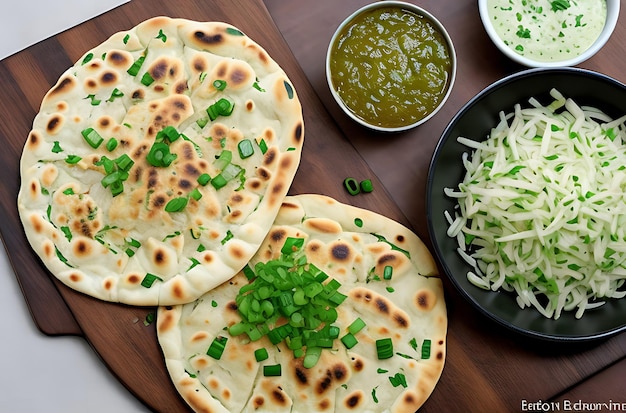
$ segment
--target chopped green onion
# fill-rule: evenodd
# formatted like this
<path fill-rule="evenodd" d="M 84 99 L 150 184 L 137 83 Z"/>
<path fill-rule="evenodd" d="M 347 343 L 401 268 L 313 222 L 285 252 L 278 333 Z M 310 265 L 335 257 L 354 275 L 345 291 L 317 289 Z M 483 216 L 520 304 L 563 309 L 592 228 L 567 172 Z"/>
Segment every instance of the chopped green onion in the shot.
<path fill-rule="evenodd" d="M 197 201 L 201 199 L 203 195 L 202 194 L 199 190 L 198 188 L 193 188 L 195 189 L 190 192 L 190 197 Z"/>
<path fill-rule="evenodd" d="M 281 371 L 281 366 L 280 364 L 276 364 L 274 365 L 267 365 L 263 366 L 263 375 L 267 377 L 276 376 L 281 376 L 282 372 Z"/>
<path fill-rule="evenodd" d="M 215 176 L 211 181 L 212 186 L 216 189 L 219 189 L 223 187 L 227 184 L 227 180 L 220 174 L 219 174 Z"/>
<path fill-rule="evenodd" d="M 213 165 L 216 169 L 221 171 L 225 169 L 227 165 L 231 164 L 232 158 L 232 152 L 229 150 L 223 150 L 213 163 Z"/>
<path fill-rule="evenodd" d="M 227 84 L 227 82 L 223 80 L 218 79 L 213 82 L 213 85 L 217 90 L 222 91 L 226 88 Z"/>
<path fill-rule="evenodd" d="M 146 288 L 150 288 L 156 280 L 164 281 L 161 278 L 151 273 L 147 273 L 141 283 L 142 286 Z"/>
<path fill-rule="evenodd" d="M 204 128 L 208 123 L 209 122 L 209 118 L 208 117 L 204 117 L 202 118 L 198 118 L 200 119 L 196 120 L 196 124 L 201 128 Z"/>
<path fill-rule="evenodd" d="M 359 317 L 351 323 L 348 328 L 348 332 L 352 334 L 355 334 L 362 330 L 366 325 L 366 323 Z"/>
<path fill-rule="evenodd" d="M 233 234 L 230 230 L 227 230 L 227 232 L 225 236 L 221 241 L 222 246 L 223 245 L 235 236 Z"/>
<path fill-rule="evenodd" d="M 263 361 L 269 358 L 269 356 L 268 352 L 266 348 L 260 348 L 256 350 L 255 350 L 254 354 L 257 362 Z"/>
<path fill-rule="evenodd" d="M 288 237 L 283 245 L 281 249 L 281 253 L 286 254 L 288 254 L 300 249 L 304 244 L 304 238 L 302 238 Z"/>
<path fill-rule="evenodd" d="M 384 267 L 383 274 L 383 279 L 387 280 L 391 280 L 393 272 L 393 267 L 388 265 Z"/>
<path fill-rule="evenodd" d="M 369 193 L 373 191 L 373 185 L 371 181 L 372 180 L 367 179 L 360 182 L 360 187 L 361 191 L 365 193 Z"/>
<path fill-rule="evenodd" d="M 267 144 L 264 139 L 260 139 L 262 140 L 258 141 L 258 144 L 262 154 L 264 154 L 267 152 L 268 148 Z"/>
<path fill-rule="evenodd" d="M 107 100 L 107 102 L 112 102 L 117 98 L 123 97 L 124 95 L 123 91 L 122 93 L 118 88 L 115 88 L 112 92 L 110 97 Z"/>
<path fill-rule="evenodd" d="M 238 151 L 241 158 L 244 159 L 249 157 L 253 155 L 254 151 L 254 148 L 251 141 L 248 139 L 244 139 L 238 143 Z"/>
<path fill-rule="evenodd" d="M 166 167 L 170 165 L 177 157 L 177 155 L 170 153 L 169 147 L 166 143 L 162 142 L 155 142 L 151 148 L 147 156 L 146 155 L 146 159 L 152 166 L 161 167 Z"/>
<path fill-rule="evenodd" d="M 220 98 L 218 101 L 208 107 L 206 110 L 210 120 L 213 121 L 219 116 L 230 116 L 234 109 L 235 103 L 230 101 L 225 98 Z"/>
<path fill-rule="evenodd" d="M 90 127 L 85 129 L 80 133 L 83 137 L 91 147 L 95 149 L 98 148 L 103 141 L 104 140 L 96 130 Z"/>
<path fill-rule="evenodd" d="M 209 174 L 205 173 L 202 173 L 197 179 L 198 184 L 205 186 L 211 181 L 211 178 Z"/>
<path fill-rule="evenodd" d="M 84 57 L 81 63 L 81 65 L 83 65 L 87 63 L 93 59 L 94 55 L 94 54 L 90 52 Z"/>
<path fill-rule="evenodd" d="M 63 194 L 68 195 L 73 195 L 74 193 L 73 189 L 71 187 L 66 189 L 63 192 Z"/>
<path fill-rule="evenodd" d="M 224 336 L 217 336 L 212 342 L 208 349 L 206 354 L 215 359 L 219 361 L 223 354 L 228 338 Z"/>
<path fill-rule="evenodd" d="M 127 154 L 123 154 L 114 160 L 114 161 L 117 166 L 121 171 L 128 172 L 133 165 L 134 165 L 134 161 Z"/>
<path fill-rule="evenodd" d="M 68 241 L 71 241 L 73 237 L 71 232 L 70 228 L 66 226 L 63 226 L 59 228 L 61 229 Z"/>
<path fill-rule="evenodd" d="M 158 142 L 167 141 L 171 143 L 177 140 L 181 135 L 181 133 L 174 127 L 170 125 L 171 126 L 167 126 L 158 132 L 155 139 Z"/>
<path fill-rule="evenodd" d="M 138 74 L 139 70 L 143 64 L 143 63 L 145 59 L 145 55 L 143 55 L 139 57 L 127 71 L 128 74 L 132 76 L 136 76 Z"/>
<path fill-rule="evenodd" d="M 164 44 L 167 40 L 167 37 L 163 31 L 164 30 L 160 29 L 158 34 L 156 38 L 156 39 L 160 39 Z"/>
<path fill-rule="evenodd" d="M 356 179 L 351 177 L 349 177 L 344 179 L 344 186 L 350 195 L 356 195 L 361 192 L 360 191 L 360 187 Z"/>
<path fill-rule="evenodd" d="M 304 358 L 303 362 L 303 366 L 306 368 L 310 368 L 314 367 L 317 363 L 321 355 L 322 348 L 320 347 L 307 347 Z"/>
<path fill-rule="evenodd" d="M 101 100 L 97 99 L 95 95 L 94 94 L 90 94 L 84 99 L 90 99 L 91 103 L 92 106 L 96 106 L 100 104 L 101 102 Z"/>
<path fill-rule="evenodd" d="M 424 359 L 428 359 L 430 358 L 431 348 L 431 340 L 429 339 L 425 339 L 422 344 L 421 358 Z"/>
<path fill-rule="evenodd" d="M 63 152 L 63 150 L 60 145 L 58 141 L 54 141 L 53 146 L 51 150 L 54 153 L 58 153 Z"/>
<path fill-rule="evenodd" d="M 69 155 L 65 158 L 65 162 L 69 164 L 76 164 L 82 160 L 83 159 L 79 156 L 75 155 Z"/>
<path fill-rule="evenodd" d="M 171 199 L 166 205 L 165 208 L 166 213 L 167 212 L 180 212 L 184 210 L 187 205 L 188 201 L 189 200 L 185 197 L 179 197 Z"/>
<path fill-rule="evenodd" d="M 393 343 L 391 338 L 380 339 L 376 340 L 376 347 L 378 359 L 387 359 L 393 357 Z"/>
<path fill-rule="evenodd" d="M 118 142 L 117 139 L 113 138 L 111 138 L 107 141 L 106 145 L 106 149 L 110 152 L 114 150 L 118 146 Z"/>
<path fill-rule="evenodd" d="M 307 261 L 302 251 L 304 238 L 288 237 L 281 249 L 281 256 L 267 262 L 259 262 L 252 269 L 249 264 L 244 267 L 243 272 L 250 282 L 241 287 L 235 301 L 243 321 L 230 327 L 231 333 L 247 333 L 251 341 L 255 341 L 266 335 L 272 344 L 278 344 L 283 340 L 296 357 L 303 357 L 304 367 L 309 368 L 316 364 L 323 348 L 332 348 L 335 339 L 339 338 L 340 328 L 332 324 L 339 318 L 336 307 L 347 297 L 338 291 L 341 284 L 337 280 L 331 279 L 322 271 Z M 288 320 L 286 324 L 277 325 L 277 320 L 282 317 Z"/>
<path fill-rule="evenodd" d="M 145 72 L 140 82 L 145 86 L 150 86 L 155 80 L 151 75 L 149 72 Z"/>
<path fill-rule="evenodd" d="M 341 340 L 347 349 L 350 349 L 354 347 L 358 342 L 357 338 L 351 333 L 348 333 L 342 337 Z"/>
<path fill-rule="evenodd" d="M 393 387 L 403 386 L 405 388 L 408 386 L 405 375 L 401 373 L 397 373 L 393 376 L 390 376 L 389 379 Z"/>

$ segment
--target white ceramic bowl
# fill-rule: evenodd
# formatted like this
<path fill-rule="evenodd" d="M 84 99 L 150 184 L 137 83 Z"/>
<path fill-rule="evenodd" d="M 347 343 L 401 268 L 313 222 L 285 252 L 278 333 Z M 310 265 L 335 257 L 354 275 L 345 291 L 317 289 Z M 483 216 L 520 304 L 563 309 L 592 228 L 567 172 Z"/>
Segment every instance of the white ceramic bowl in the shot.
<path fill-rule="evenodd" d="M 336 30 L 330 41 L 326 57 L 326 76 L 328 85 L 333 96 L 337 103 L 348 116 L 360 124 L 376 131 L 389 132 L 396 132 L 410 129 L 424 123 L 437 113 L 447 100 L 451 92 L 455 80 L 457 64 L 455 51 L 451 38 L 442 24 L 431 14 L 422 8 L 410 3 L 399 1 L 378 1 L 365 6 L 355 11 L 342 22 Z M 377 125 L 355 114 L 342 99 L 333 84 L 331 68 L 332 49 L 343 29 L 348 25 L 357 17 L 363 13 L 382 7 L 392 7 L 402 9 L 424 17 L 442 35 L 447 47 L 451 64 L 446 87 L 440 96 L 440 100 L 434 108 L 422 118 L 412 123 L 400 126 L 388 127 Z"/>
<path fill-rule="evenodd" d="M 590 58 L 594 55 L 603 47 L 610 37 L 616 26 L 619 14 L 621 0 L 606 0 L 607 10 L 607 17 L 604 27 L 599 36 L 589 48 L 577 56 L 565 60 L 555 61 L 539 61 L 521 55 L 508 46 L 500 37 L 493 26 L 489 13 L 487 4 L 489 0 L 478 0 L 479 13 L 484 27 L 488 35 L 497 48 L 504 54 L 512 60 L 527 67 L 536 67 L 541 68 L 574 66 L 581 63 Z"/>

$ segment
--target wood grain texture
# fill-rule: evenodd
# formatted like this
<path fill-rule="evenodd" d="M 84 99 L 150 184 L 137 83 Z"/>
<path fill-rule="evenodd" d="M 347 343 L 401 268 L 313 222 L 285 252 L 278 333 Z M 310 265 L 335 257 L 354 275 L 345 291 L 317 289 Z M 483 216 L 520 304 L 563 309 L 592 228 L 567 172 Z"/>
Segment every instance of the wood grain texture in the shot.
<path fill-rule="evenodd" d="M 159 14 L 203 20 L 222 20 L 234 24 L 260 43 L 288 73 L 303 103 L 305 122 L 305 145 L 301 164 L 290 193 L 320 193 L 382 213 L 410 226 L 428 243 L 424 200 L 428 164 L 437 141 L 448 121 L 467 100 L 494 80 L 521 69 L 502 56 L 489 41 L 481 26 L 475 0 L 426 0 L 418 2 L 446 24 L 455 44 L 459 61 L 457 80 L 449 101 L 439 113 L 425 125 L 411 131 L 394 135 L 376 134 L 355 125 L 341 113 L 328 92 L 324 75 L 324 58 L 329 38 L 341 19 L 363 4 L 365 0 L 289 0 L 229 0 L 168 2 L 161 0 L 135 0 L 125 5 L 27 49 L 0 62 L 0 80 L 5 98 L 0 101 L 3 124 L 0 137 L 6 146 L 0 154 L 4 171 L 0 186 L 0 210 L 4 215 L 0 229 L 21 287 L 38 327 L 48 334 L 83 334 L 105 363 L 127 388 L 155 412 L 183 412 L 188 410 L 174 390 L 164 369 L 153 323 L 147 326 L 143 322 L 154 309 L 105 303 L 77 293 L 51 279 L 27 245 L 20 226 L 15 203 L 19 184 L 18 165 L 22 147 L 42 97 L 62 72 L 89 49 L 117 31 L 127 29 L 148 18 Z M 521 400 L 546 400 L 569 396 L 593 400 L 593 396 L 623 400 L 623 387 L 607 386 L 603 382 L 621 376 L 615 364 L 626 355 L 626 333 L 606 341 L 579 346 L 557 346 L 521 339 L 479 315 L 444 278 L 449 314 L 448 355 L 442 378 L 421 412 L 519 412 Z M 597 56 L 581 65 L 626 81 L 626 71 L 620 62 L 625 53 L 626 25 L 619 25 L 609 43 Z M 373 179 L 376 190 L 367 196 L 349 197 L 340 186 L 346 175 Z"/>
<path fill-rule="evenodd" d="M 17 214 L 16 198 L 19 185 L 19 161 L 24 143 L 43 96 L 57 80 L 60 75 L 87 51 L 105 40 L 115 32 L 128 29 L 148 18 L 159 15 L 209 21 L 226 21 L 238 27 L 261 45 L 284 68 L 294 85 L 302 102 L 305 122 L 305 143 L 302 161 L 290 193 L 319 193 L 331 196 L 340 201 L 376 211 L 408 225 L 407 220 L 350 142 L 344 137 L 317 97 L 261 1 L 232 0 L 207 2 L 198 0 L 187 0 L 172 2 L 153 0 L 135 0 L 125 5 L 31 47 L 0 62 L 0 81 L 4 89 L 4 98 L 0 102 L 0 111 L 4 118 L 0 136 L 6 147 L 0 154 L 4 171 L 0 186 L 0 209 L 5 218 L 0 223 L 0 229 L 19 282 L 38 327 L 47 334 L 82 334 L 112 372 L 125 386 L 151 409 L 162 412 L 182 412 L 188 410 L 169 381 L 158 344 L 154 324 L 144 325 L 144 319 L 156 309 L 134 307 L 102 302 L 71 290 L 50 276 L 27 244 Z M 343 190 L 342 183 L 345 176 L 353 175 L 371 178 L 377 191 L 366 196 L 352 197 Z"/>
<path fill-rule="evenodd" d="M 422 0 L 414 3 L 428 10 L 444 24 L 453 40 L 458 60 L 457 78 L 451 96 L 440 112 L 425 124 L 406 132 L 390 135 L 370 131 L 359 126 L 341 111 L 330 94 L 325 77 L 325 55 L 333 32 L 343 19 L 360 7 L 369 4 L 369 0 L 317 0 L 312 8 L 307 0 L 265 0 L 265 4 L 316 92 L 344 133 L 386 187 L 419 236 L 430 244 L 427 228 L 425 198 L 429 163 L 439 138 L 448 123 L 460 108 L 476 94 L 496 80 L 523 69 L 503 56 L 490 41 L 482 26 L 475 0 Z M 465 301 L 444 276 L 449 314 L 448 349 L 446 364 L 440 383 L 421 410 L 425 412 L 500 412 L 521 411 L 521 400 L 547 400 L 560 394 L 585 379 L 590 379 L 584 389 L 592 389 L 591 383 L 604 379 L 602 375 L 593 376 L 626 355 L 626 334 L 622 334 L 607 341 L 573 346 L 556 345 L 520 338 L 482 316 Z M 626 54 L 626 25 L 620 23 L 608 43 L 597 55 L 579 66 L 607 74 L 621 81 L 626 81 L 626 73 L 621 56 Z M 603 396 L 613 394 L 613 400 L 625 400 L 623 383 L 620 392 L 615 392 L 616 386 L 607 386 Z M 622 6 L 620 22 L 626 17 Z M 586 397 L 593 399 L 593 392 Z"/>

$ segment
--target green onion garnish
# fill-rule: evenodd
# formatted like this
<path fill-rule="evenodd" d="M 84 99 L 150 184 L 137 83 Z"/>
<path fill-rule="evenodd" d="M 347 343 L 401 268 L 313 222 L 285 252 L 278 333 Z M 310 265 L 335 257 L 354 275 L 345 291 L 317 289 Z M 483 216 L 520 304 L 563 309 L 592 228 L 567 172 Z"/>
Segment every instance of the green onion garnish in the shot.
<path fill-rule="evenodd" d="M 342 337 L 341 340 L 347 349 L 350 349 L 354 347 L 358 342 L 357 338 L 351 333 L 348 333 Z"/>
<path fill-rule="evenodd" d="M 281 366 L 280 364 L 276 364 L 274 365 L 269 365 L 263 366 L 263 375 L 267 377 L 276 376 L 281 376 Z"/>
<path fill-rule="evenodd" d="M 220 98 L 218 101 L 208 107 L 206 110 L 210 120 L 213 121 L 219 116 L 230 116 L 234 109 L 235 104 L 227 99 L 225 98 Z"/>
<path fill-rule="evenodd" d="M 263 361 L 269 358 L 269 356 L 268 352 L 266 348 L 260 348 L 256 350 L 255 350 L 254 354 L 257 362 Z"/>
<path fill-rule="evenodd" d="M 55 153 L 63 152 L 63 150 L 60 145 L 59 142 L 60 141 L 54 141 L 53 146 L 51 150 L 54 154 Z"/>
<path fill-rule="evenodd" d="M 388 265 L 389 266 L 385 266 L 383 272 L 383 279 L 387 280 L 391 280 L 393 272 L 393 267 Z"/>
<path fill-rule="evenodd" d="M 425 339 L 422 344 L 421 358 L 424 359 L 428 359 L 430 358 L 431 346 L 431 340 L 429 339 Z"/>
<path fill-rule="evenodd" d="M 155 80 L 151 75 L 149 72 L 145 72 L 140 82 L 145 86 L 150 86 Z"/>
<path fill-rule="evenodd" d="M 184 197 L 179 197 L 171 199 L 166 205 L 165 208 L 166 213 L 167 212 L 180 212 L 184 210 L 187 205 L 188 201 L 188 198 Z"/>
<path fill-rule="evenodd" d="M 393 343 L 391 338 L 380 339 L 376 340 L 376 347 L 378 359 L 387 359 L 393 357 Z"/>
<path fill-rule="evenodd" d="M 142 286 L 146 288 L 150 288 L 156 280 L 158 280 L 162 281 L 162 278 L 150 273 L 147 273 L 141 283 Z"/>
<path fill-rule="evenodd" d="M 69 164 L 76 164 L 82 160 L 83 159 L 79 156 L 75 155 L 69 155 L 65 158 L 65 162 Z"/>
<path fill-rule="evenodd" d="M 218 79 L 213 82 L 213 85 L 217 90 L 222 91 L 226 88 L 227 84 L 227 82 L 223 80 Z"/>
<path fill-rule="evenodd" d="M 355 178 L 349 177 L 345 178 L 343 184 L 346 189 L 350 195 L 356 195 L 360 193 L 360 188 L 359 184 Z"/>
<path fill-rule="evenodd" d="M 223 336 L 217 336 L 212 342 L 208 349 L 206 354 L 215 359 L 218 360 L 220 359 L 225 349 L 228 338 Z"/>
<path fill-rule="evenodd" d="M 127 71 L 128 74 L 132 76 L 136 76 L 138 73 L 145 59 L 145 55 L 143 55 L 139 57 Z"/>
<path fill-rule="evenodd" d="M 216 189 L 219 189 L 225 186 L 227 183 L 226 179 L 220 174 L 219 174 L 215 176 L 211 181 L 212 186 Z"/>
<path fill-rule="evenodd" d="M 244 139 L 238 143 L 238 151 L 241 158 L 244 159 L 249 157 L 253 155 L 254 151 L 254 148 L 251 141 L 248 139 Z"/>
<path fill-rule="evenodd" d="M 113 138 L 111 138 L 107 141 L 106 146 L 107 150 L 110 152 L 114 150 L 118 145 L 118 143 L 117 139 Z"/>
<path fill-rule="evenodd" d="M 359 317 L 350 324 L 348 328 L 348 332 L 352 334 L 355 334 L 362 330 L 366 325 L 364 321 Z"/>
<path fill-rule="evenodd" d="M 190 193 L 189 196 L 195 200 L 197 201 L 201 199 L 203 195 L 202 194 L 199 190 L 198 188 L 194 188 Z"/>
<path fill-rule="evenodd" d="M 397 373 L 393 376 L 390 376 L 389 379 L 393 387 L 403 386 L 405 388 L 408 386 L 405 375 L 401 373 Z"/>
<path fill-rule="evenodd" d="M 275 345 L 284 341 L 295 357 L 303 357 L 303 365 L 307 368 L 313 367 L 319 359 L 322 349 L 333 347 L 334 340 L 339 338 L 340 328 L 332 324 L 338 319 L 336 307 L 347 297 L 339 291 L 341 284 L 307 261 L 303 252 L 304 238 L 288 237 L 281 249 L 281 255 L 277 259 L 258 263 L 252 268 L 247 264 L 242 271 L 250 282 L 241 288 L 235 300 L 242 320 L 228 328 L 231 335 L 247 334 L 252 342 L 265 336 Z"/>
<path fill-rule="evenodd" d="M 97 131 L 90 127 L 85 129 L 80 133 L 83 137 L 91 147 L 95 149 L 99 147 L 99 146 L 103 141 L 104 140 Z"/>
<path fill-rule="evenodd" d="M 360 182 L 360 187 L 361 191 L 365 193 L 369 193 L 373 191 L 373 185 L 371 181 L 372 180 L 367 179 Z"/>
<path fill-rule="evenodd" d="M 203 186 L 207 185 L 211 180 L 210 174 L 204 173 L 197 178 L 198 185 L 199 184 Z"/>

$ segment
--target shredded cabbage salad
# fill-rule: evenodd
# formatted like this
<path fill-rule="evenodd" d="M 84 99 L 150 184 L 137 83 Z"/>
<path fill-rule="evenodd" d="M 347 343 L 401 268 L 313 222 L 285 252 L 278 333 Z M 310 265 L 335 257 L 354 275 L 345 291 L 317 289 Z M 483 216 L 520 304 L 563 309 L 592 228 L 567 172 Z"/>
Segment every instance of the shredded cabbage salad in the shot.
<path fill-rule="evenodd" d="M 626 291 L 626 116 L 613 120 L 596 108 L 580 106 L 554 89 L 549 93 L 554 100 L 546 107 L 534 98 L 529 99 L 530 107 L 524 109 L 518 103 L 511 114 L 500 113 L 498 126 L 494 127 L 485 141 L 480 142 L 458 136 L 458 142 L 468 147 L 472 154 L 463 153 L 465 176 L 457 188 L 445 188 L 444 193 L 458 201 L 454 213 L 445 212 L 449 224 L 448 235 L 457 239 L 459 255 L 474 269 L 466 274 L 472 285 L 488 290 L 513 292 L 520 308 L 535 307 L 544 317 L 558 319 L 564 311 L 575 311 L 575 318 L 581 318 L 585 310 L 601 306 L 610 298 L 623 298 Z"/>

